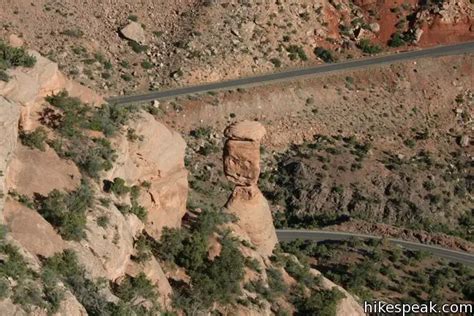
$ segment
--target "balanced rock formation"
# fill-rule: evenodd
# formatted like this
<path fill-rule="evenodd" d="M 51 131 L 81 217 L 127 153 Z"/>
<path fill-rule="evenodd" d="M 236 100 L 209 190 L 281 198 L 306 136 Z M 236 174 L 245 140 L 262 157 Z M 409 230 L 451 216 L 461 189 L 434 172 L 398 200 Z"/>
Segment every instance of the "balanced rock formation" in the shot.
<path fill-rule="evenodd" d="M 257 251 L 264 256 L 270 256 L 277 242 L 276 232 L 274 228 L 269 204 L 259 189 L 257 185 L 260 172 L 260 142 L 265 134 L 265 129 L 259 122 L 244 121 L 229 126 L 224 133 L 227 138 L 224 149 L 224 171 L 227 178 L 236 185 L 233 192 L 226 205 L 226 208 L 229 213 L 236 215 L 238 219 L 237 224 L 242 233 L 246 234 L 252 243 L 257 247 Z"/>

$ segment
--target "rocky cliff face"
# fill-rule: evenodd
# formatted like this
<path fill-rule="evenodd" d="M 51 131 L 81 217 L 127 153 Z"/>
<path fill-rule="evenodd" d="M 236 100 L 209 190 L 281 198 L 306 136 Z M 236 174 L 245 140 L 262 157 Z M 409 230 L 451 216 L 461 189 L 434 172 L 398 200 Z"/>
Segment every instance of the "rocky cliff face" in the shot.
<path fill-rule="evenodd" d="M 73 249 L 89 275 L 94 278 L 105 278 L 118 282 L 127 275 L 134 277 L 143 273 L 159 288 L 161 305 L 168 306 L 171 288 L 157 260 L 145 265 L 133 262 L 135 238 L 146 231 L 152 237 L 159 238 L 163 227 L 179 227 L 186 209 L 187 189 L 187 173 L 184 167 L 184 154 L 185 144 L 180 135 L 170 130 L 146 113 L 141 114 L 139 122 L 131 121 L 128 128 L 140 136 L 140 141 L 133 142 L 125 135 L 117 135 L 112 141 L 117 153 L 117 161 L 112 169 L 103 175 L 106 179 L 123 178 L 130 186 L 146 183 L 146 190 L 142 190 L 138 200 L 148 211 L 147 221 L 143 223 L 133 214 L 124 216 L 115 204 L 100 205 L 99 201 L 102 188 L 100 183 L 92 182 L 92 188 L 97 194 L 95 208 L 89 211 L 86 218 L 86 238 L 80 241 L 64 240 L 49 222 L 27 204 L 38 196 L 46 196 L 54 190 L 69 192 L 77 189 L 84 177 L 74 163 L 61 157 L 46 144 L 44 151 L 23 146 L 18 138 L 19 130 L 29 132 L 40 126 L 39 114 L 44 108 L 44 97 L 66 90 L 70 96 L 79 98 L 90 106 L 99 106 L 104 99 L 92 91 L 69 80 L 59 71 L 56 64 L 34 52 L 30 52 L 37 60 L 36 65 L 30 69 L 17 68 L 9 71 L 10 80 L 6 82 L 0 81 L 0 132 L 2 136 L 0 143 L 0 196 L 1 222 L 8 226 L 9 237 L 33 258 L 48 258 L 67 249 Z M 69 296 L 75 297 L 70 292 L 62 304 L 63 315 L 85 315 L 84 308 L 76 301 L 71 303 Z M 1 307 L 3 315 L 15 314 L 15 308 Z M 107 218 L 107 225 L 98 225 L 98 217 Z M 48 130 L 48 136 L 53 135 L 54 130 Z M 39 308 L 35 313 L 43 314 Z"/>
<path fill-rule="evenodd" d="M 224 149 L 224 171 L 228 179 L 236 185 L 233 192 L 226 205 L 226 209 L 232 214 L 236 215 L 238 219 L 237 224 L 240 229 L 244 232 L 262 255 L 267 256 L 271 255 L 274 248 L 278 241 L 276 235 L 269 206 L 267 201 L 260 191 L 257 185 L 260 172 L 260 142 L 265 134 L 265 128 L 258 122 L 243 121 L 239 123 L 229 126 L 225 132 L 227 139 Z"/>

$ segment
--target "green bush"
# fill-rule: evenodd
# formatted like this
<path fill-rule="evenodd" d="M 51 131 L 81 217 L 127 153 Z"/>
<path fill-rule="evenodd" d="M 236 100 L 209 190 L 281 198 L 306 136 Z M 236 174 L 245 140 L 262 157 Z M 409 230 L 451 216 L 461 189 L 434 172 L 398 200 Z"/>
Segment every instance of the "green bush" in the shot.
<path fill-rule="evenodd" d="M 382 50 L 382 48 L 378 45 L 371 43 L 371 41 L 367 39 L 363 39 L 359 42 L 358 46 L 364 53 L 371 54 L 376 54 L 381 52 Z"/>
<path fill-rule="evenodd" d="M 306 61 L 308 58 L 304 50 L 301 46 L 295 45 L 291 45 L 286 48 L 286 49 L 289 54 L 290 61 L 291 60 L 295 60 L 298 58 L 303 61 Z"/>
<path fill-rule="evenodd" d="M 143 272 L 135 277 L 127 276 L 119 285 L 114 288 L 114 294 L 132 307 L 138 315 L 149 315 L 158 314 L 160 309 L 158 301 L 158 294 L 154 285 L 147 278 Z M 151 307 L 145 307 L 146 304 L 141 304 L 140 300 L 144 299 L 150 303 L 151 303 Z"/>
<path fill-rule="evenodd" d="M 85 33 L 81 30 L 77 28 L 73 29 L 68 29 L 61 32 L 62 35 L 64 35 L 75 38 L 81 38 L 84 34 Z"/>
<path fill-rule="evenodd" d="M 110 187 L 110 191 L 114 193 L 115 195 L 120 196 L 124 195 L 130 192 L 130 187 L 127 186 L 124 179 L 117 177 L 115 177 Z"/>
<path fill-rule="evenodd" d="M 21 255 L 17 247 L 6 243 L 0 243 L 0 253 L 6 255 L 7 257 L 6 259 L 2 259 L 2 263 L 0 266 L 0 277 L 8 277 L 12 278 L 16 280 L 28 279 L 32 275 L 32 271 L 29 269 L 25 260 Z"/>
<path fill-rule="evenodd" d="M 2 277 L 0 277 L 0 300 L 2 300 L 8 297 L 9 295 L 10 289 L 9 282 L 6 278 Z"/>
<path fill-rule="evenodd" d="M 114 308 L 114 304 L 108 302 L 102 292 L 103 285 L 86 277 L 86 270 L 78 262 L 76 254 L 71 250 L 65 250 L 63 253 L 57 254 L 47 259 L 44 264 L 43 269 L 43 273 L 48 274 L 50 278 L 63 282 L 71 291 L 77 299 L 84 307 L 89 315 L 101 316 L 102 315 L 111 315 Z"/>
<path fill-rule="evenodd" d="M 34 130 L 35 131 L 29 132 L 21 131 L 19 136 L 22 143 L 22 144 L 31 148 L 35 148 L 41 150 L 41 151 L 45 151 L 45 142 L 47 139 L 47 135 L 46 131 L 43 127 L 39 127 Z"/>
<path fill-rule="evenodd" d="M 282 64 L 281 60 L 277 58 L 271 58 L 270 61 L 276 68 L 280 68 Z"/>
<path fill-rule="evenodd" d="M 403 34 L 399 32 L 395 32 L 397 33 L 394 33 L 389 41 L 389 46 L 394 47 L 398 47 L 402 46 L 406 44 Z"/>
<path fill-rule="evenodd" d="M 339 301 L 346 296 L 341 292 L 335 288 L 329 290 L 321 290 L 308 296 L 301 292 L 293 298 L 293 303 L 298 311 L 294 315 L 310 315 L 327 316 L 331 316 L 336 315 L 336 311 L 337 307 Z"/>
<path fill-rule="evenodd" d="M 61 192 L 58 190 L 53 190 L 47 197 L 41 198 L 37 201 L 37 208 L 39 213 L 50 223 L 56 228 L 63 238 L 67 240 L 80 240 L 85 237 L 86 215 L 87 209 L 93 205 L 94 198 L 92 190 L 86 182 L 82 182 L 79 188 L 75 191 L 68 193 Z"/>
<path fill-rule="evenodd" d="M 333 55 L 332 51 L 329 50 L 322 47 L 316 47 L 314 50 L 315 55 L 319 58 L 328 63 L 331 63 L 336 61 L 335 57 Z"/>
<path fill-rule="evenodd" d="M 145 60 L 141 62 L 141 65 L 143 69 L 147 70 L 152 69 L 154 65 L 149 61 Z"/>
<path fill-rule="evenodd" d="M 36 62 L 36 58 L 28 54 L 24 48 L 15 48 L 8 45 L 2 41 L 0 41 L 0 70 L 5 70 L 21 66 L 30 68 L 34 66 Z"/>

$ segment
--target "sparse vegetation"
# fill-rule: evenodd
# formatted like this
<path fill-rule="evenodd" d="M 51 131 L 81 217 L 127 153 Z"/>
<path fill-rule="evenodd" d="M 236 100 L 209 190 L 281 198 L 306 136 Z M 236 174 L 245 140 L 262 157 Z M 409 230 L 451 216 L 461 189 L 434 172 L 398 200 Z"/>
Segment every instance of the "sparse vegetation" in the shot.
<path fill-rule="evenodd" d="M 366 39 L 363 39 L 359 42 L 358 46 L 364 53 L 371 54 L 376 54 L 381 52 L 382 50 L 382 48 L 378 45 L 377 44 L 373 44 L 370 40 Z"/>
<path fill-rule="evenodd" d="M 35 148 L 41 150 L 41 151 L 45 151 L 45 143 L 47 139 L 47 135 L 46 130 L 42 127 L 38 127 L 33 131 L 31 132 L 21 131 L 19 136 L 22 143 L 22 144 L 31 148 Z"/>
<path fill-rule="evenodd" d="M 334 57 L 332 52 L 330 50 L 320 47 L 316 47 L 314 50 L 315 55 L 319 58 L 328 63 L 331 63 L 336 61 L 335 57 Z"/>
<path fill-rule="evenodd" d="M 80 240 L 85 237 L 86 215 L 86 210 L 93 205 L 94 199 L 93 193 L 87 182 L 83 182 L 78 189 L 69 193 L 66 193 L 54 190 L 45 197 L 38 197 L 35 202 L 35 206 L 40 214 L 50 223 L 55 227 L 64 239 L 69 240 Z"/>
<path fill-rule="evenodd" d="M 21 67 L 25 67 L 32 68 L 36 63 L 36 58 L 27 53 L 27 51 L 23 48 L 15 48 L 8 45 L 0 40 L 0 81 L 9 81 L 9 76 L 5 71 L 12 68 Z"/>

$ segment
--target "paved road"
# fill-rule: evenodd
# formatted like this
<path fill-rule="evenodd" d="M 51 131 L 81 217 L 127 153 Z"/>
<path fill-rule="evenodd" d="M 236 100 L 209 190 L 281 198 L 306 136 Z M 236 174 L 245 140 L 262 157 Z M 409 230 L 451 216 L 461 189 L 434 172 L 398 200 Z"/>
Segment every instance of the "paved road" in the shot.
<path fill-rule="evenodd" d="M 335 232 L 315 230 L 277 230 L 277 236 L 280 241 L 289 241 L 299 239 L 317 241 L 335 241 L 348 240 L 352 238 L 369 239 L 381 239 L 381 237 L 360 234 L 340 232 Z M 456 251 L 435 246 L 389 238 L 389 241 L 408 249 L 421 251 L 421 250 L 429 252 L 435 256 L 462 263 L 469 265 L 474 266 L 474 255 L 466 252 Z"/>
<path fill-rule="evenodd" d="M 333 64 L 327 64 L 305 68 L 289 70 L 275 73 L 226 81 L 161 91 L 148 92 L 144 94 L 112 97 L 107 100 L 111 103 L 116 104 L 142 103 L 160 99 L 164 99 L 187 95 L 220 90 L 233 89 L 251 86 L 267 84 L 279 81 L 283 81 L 340 71 L 394 63 L 412 59 L 450 55 L 457 55 L 474 51 L 474 42 L 468 42 L 466 43 L 443 46 L 394 54 L 368 58 L 352 60 Z"/>

